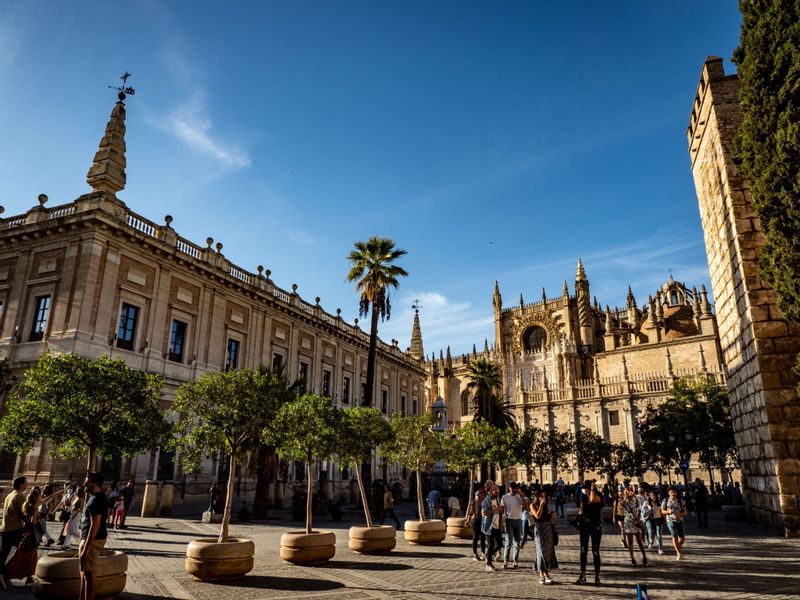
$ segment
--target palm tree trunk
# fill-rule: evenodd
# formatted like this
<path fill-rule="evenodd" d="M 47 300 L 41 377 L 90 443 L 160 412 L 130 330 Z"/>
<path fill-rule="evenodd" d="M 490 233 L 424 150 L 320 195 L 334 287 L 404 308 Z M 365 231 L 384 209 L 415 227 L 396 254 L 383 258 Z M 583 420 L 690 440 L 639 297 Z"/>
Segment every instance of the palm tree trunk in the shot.
<path fill-rule="evenodd" d="M 378 326 L 379 312 L 377 302 L 372 302 L 372 308 L 370 334 L 369 343 L 367 368 L 364 393 L 362 401 L 362 405 L 367 407 L 372 406 L 376 358 L 378 335 Z"/>
<path fill-rule="evenodd" d="M 370 508 L 362 478 L 361 474 L 359 469 L 355 469 L 357 481 L 364 510 L 367 527 L 373 527 L 372 518 Z"/>
<path fill-rule="evenodd" d="M 231 452 L 229 464 L 229 470 L 225 503 L 222 522 L 218 542 L 223 543 L 227 541 L 232 508 L 232 500 L 234 488 L 234 474 L 236 463 L 234 454 Z"/>
<path fill-rule="evenodd" d="M 418 468 L 416 471 L 417 491 L 418 509 L 421 522 L 426 520 L 425 515 L 422 492 L 422 485 L 421 470 Z"/>
<path fill-rule="evenodd" d="M 312 534 L 312 507 L 313 479 L 313 470 L 312 465 L 313 457 L 309 452 L 307 463 L 307 493 L 306 516 L 306 534 Z"/>

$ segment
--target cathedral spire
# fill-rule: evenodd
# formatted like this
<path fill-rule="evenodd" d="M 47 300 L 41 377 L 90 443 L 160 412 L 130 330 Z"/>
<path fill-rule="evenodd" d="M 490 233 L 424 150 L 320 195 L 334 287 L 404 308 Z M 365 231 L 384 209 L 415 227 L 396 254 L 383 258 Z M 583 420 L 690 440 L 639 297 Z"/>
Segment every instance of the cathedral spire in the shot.
<path fill-rule="evenodd" d="M 126 162 L 125 125 L 126 113 L 124 101 L 127 95 L 134 95 L 134 89 L 127 86 L 127 80 L 131 75 L 127 72 L 122 76 L 123 86 L 112 88 L 118 90 L 118 100 L 113 109 L 103 137 L 87 175 L 87 182 L 95 192 L 106 191 L 115 194 L 125 188 L 126 180 Z"/>
<path fill-rule="evenodd" d="M 416 360 L 421 360 L 424 356 L 423 343 L 422 338 L 419 317 L 419 312 L 416 308 L 413 322 L 410 349 L 411 356 Z"/>
<path fill-rule="evenodd" d="M 502 299 L 499 287 L 498 281 L 496 279 L 494 288 L 493 299 L 493 305 L 495 309 L 499 311 L 502 307 Z"/>
<path fill-rule="evenodd" d="M 569 297 L 569 289 L 568 284 L 566 279 L 565 278 L 562 293 L 564 297 L 568 299 Z"/>
<path fill-rule="evenodd" d="M 636 308 L 636 301 L 630 285 L 628 285 L 627 301 L 627 305 L 630 309 L 631 307 Z"/>
<path fill-rule="evenodd" d="M 576 281 L 586 281 L 587 277 L 581 260 L 582 259 L 578 258 L 576 273 Z"/>

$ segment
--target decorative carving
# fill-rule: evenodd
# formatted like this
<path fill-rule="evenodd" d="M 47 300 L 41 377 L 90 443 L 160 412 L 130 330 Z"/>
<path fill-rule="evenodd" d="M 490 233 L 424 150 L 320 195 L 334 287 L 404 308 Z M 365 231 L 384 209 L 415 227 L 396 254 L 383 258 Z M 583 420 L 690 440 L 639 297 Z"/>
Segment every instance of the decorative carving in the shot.
<path fill-rule="evenodd" d="M 546 348 L 563 338 L 562 325 L 557 317 L 555 317 L 548 312 L 537 312 L 515 318 L 514 320 L 513 349 L 515 353 L 520 353 L 524 347 L 523 337 L 529 327 L 534 326 L 538 326 L 545 330 L 547 334 Z"/>

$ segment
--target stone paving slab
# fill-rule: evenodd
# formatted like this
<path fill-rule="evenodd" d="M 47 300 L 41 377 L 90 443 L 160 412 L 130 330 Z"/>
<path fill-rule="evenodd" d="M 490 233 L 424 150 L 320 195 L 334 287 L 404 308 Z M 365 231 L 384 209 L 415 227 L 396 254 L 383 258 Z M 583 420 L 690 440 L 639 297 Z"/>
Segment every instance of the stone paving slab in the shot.
<path fill-rule="evenodd" d="M 362 556 L 351 552 L 347 546 L 347 524 L 320 522 L 318 528 L 331 528 L 337 533 L 337 554 L 327 566 L 299 567 L 283 562 L 278 557 L 279 537 L 285 531 L 299 528 L 297 523 L 279 519 L 259 524 L 234 524 L 230 534 L 254 539 L 257 549 L 254 569 L 241 583 L 213 584 L 192 581 L 182 569 L 186 544 L 193 538 L 215 536 L 218 527 L 186 519 L 150 519 L 130 518 L 128 530 L 110 532 L 108 547 L 125 550 L 129 558 L 128 583 L 119 600 L 152 600 L 160 598 L 178 598 L 186 600 L 346 599 L 361 600 L 480 600 L 485 598 L 530 599 L 634 599 L 636 582 L 647 583 L 653 600 L 724 598 L 728 600 L 800 598 L 800 540 L 787 540 L 746 524 L 724 524 L 712 519 L 712 528 L 703 532 L 689 527 L 686 550 L 687 561 L 676 562 L 671 546 L 664 557 L 648 552 L 649 567 L 630 567 L 628 553 L 620 544 L 618 530 L 607 525 L 602 544 L 602 587 L 573 585 L 578 573 L 578 538 L 571 527 L 560 525 L 561 539 L 557 552 L 561 568 L 553 572 L 554 586 L 542 586 L 532 572 L 533 544 L 529 541 L 521 553 L 521 569 L 486 573 L 483 564 L 471 560 L 468 541 L 449 539 L 440 546 L 414 546 L 406 543 L 400 531 L 396 550 L 387 556 Z M 16 581 L 7 592 L 0 592 L 0 600 L 34 598 L 30 590 Z"/>

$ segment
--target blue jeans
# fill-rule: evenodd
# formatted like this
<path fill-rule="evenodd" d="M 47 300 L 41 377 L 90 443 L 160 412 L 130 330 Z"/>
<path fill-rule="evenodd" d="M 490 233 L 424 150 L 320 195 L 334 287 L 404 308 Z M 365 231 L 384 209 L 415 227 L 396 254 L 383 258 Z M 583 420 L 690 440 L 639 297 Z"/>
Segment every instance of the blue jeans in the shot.
<path fill-rule="evenodd" d="M 510 550 L 512 555 L 511 559 L 514 563 L 518 561 L 520 550 L 520 545 L 522 538 L 522 519 L 505 519 L 506 531 L 504 545 L 503 558 L 504 562 L 508 562 Z"/>
<path fill-rule="evenodd" d="M 680 521 L 667 521 L 667 525 L 671 535 L 674 538 L 685 538 L 685 531 L 684 522 Z"/>
<path fill-rule="evenodd" d="M 650 545 L 656 544 L 658 549 L 662 550 L 662 527 L 656 524 L 654 518 L 650 518 L 645 521 L 647 544 Z"/>
<path fill-rule="evenodd" d="M 433 520 L 438 518 L 437 512 L 438 514 L 438 505 L 429 504 L 428 506 L 429 512 L 429 517 L 432 521 Z"/>

